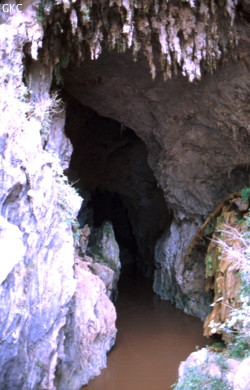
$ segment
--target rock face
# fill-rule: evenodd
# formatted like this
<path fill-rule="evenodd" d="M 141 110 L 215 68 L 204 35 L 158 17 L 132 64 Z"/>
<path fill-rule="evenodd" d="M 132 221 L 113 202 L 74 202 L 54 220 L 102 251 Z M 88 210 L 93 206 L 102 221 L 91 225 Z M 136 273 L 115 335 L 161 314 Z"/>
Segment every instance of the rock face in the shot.
<path fill-rule="evenodd" d="M 107 295 L 105 286 L 98 276 L 93 275 L 82 261 L 76 268 L 75 272 L 77 284 L 74 298 L 72 299 L 68 318 L 64 333 L 64 347 L 59 354 L 59 361 L 57 367 L 57 378 L 55 382 L 56 388 L 61 390 L 76 389 L 80 389 L 83 385 L 87 384 L 89 380 L 100 373 L 100 369 L 106 366 L 106 355 L 115 342 L 116 330 L 115 326 L 116 314 L 114 307 Z"/>
<path fill-rule="evenodd" d="M 165 258 L 163 267 L 161 259 L 155 259 L 158 266 L 155 278 L 155 291 L 163 297 L 172 299 L 178 306 L 187 312 L 204 318 L 208 310 L 206 306 L 210 299 L 204 294 L 205 284 L 203 260 L 197 254 L 197 262 L 192 269 L 186 267 L 183 260 L 188 246 L 196 231 L 216 205 L 224 199 L 227 195 L 248 185 L 249 181 L 249 145 L 248 104 L 247 100 L 249 71 L 249 63 L 245 55 L 249 42 L 246 32 L 249 28 L 245 21 L 238 20 L 239 46 L 235 51 L 236 56 L 243 59 L 220 66 L 214 75 L 205 73 L 199 83 L 190 84 L 181 75 L 164 83 L 160 76 L 152 81 L 146 63 L 141 56 L 136 63 L 132 63 L 130 53 L 121 54 L 105 52 L 95 62 L 87 60 L 77 67 L 72 63 L 64 73 L 64 83 L 66 91 L 83 105 L 91 108 L 104 117 L 112 118 L 133 130 L 145 143 L 148 153 L 147 160 L 155 176 L 157 183 L 163 190 L 166 205 L 173 216 L 172 223 L 166 244 L 171 252 L 171 258 Z M 192 287 L 189 279 L 196 280 L 196 286 Z"/>
<path fill-rule="evenodd" d="M 218 353 L 212 352 L 203 348 L 199 351 L 192 353 L 185 362 L 182 362 L 179 368 L 179 381 L 174 390 L 183 390 L 187 388 L 227 389 L 238 390 L 248 390 L 250 385 L 249 372 L 250 358 L 246 358 L 241 362 L 235 359 L 230 358 L 226 358 L 222 355 Z"/>
<path fill-rule="evenodd" d="M 43 73 L 38 62 L 34 62 L 29 82 L 31 86 L 30 94 L 23 84 L 23 47 L 29 47 L 31 56 L 36 59 L 36 51 L 41 43 L 43 29 L 37 23 L 35 11 L 27 6 L 22 14 L 5 16 L 5 24 L 0 25 L 1 35 L 1 95 L 0 99 L 1 113 L 1 126 L 0 143 L 1 147 L 0 240 L 1 255 L 0 288 L 0 388 L 8 390 L 32 390 L 40 388 L 50 390 L 57 388 L 78 389 L 105 365 L 107 352 L 114 342 L 115 334 L 115 310 L 106 293 L 106 288 L 99 278 L 88 271 L 77 269 L 74 276 L 74 244 L 72 230 L 72 224 L 81 204 L 81 199 L 68 184 L 62 170 L 67 168 L 72 151 L 71 145 L 63 132 L 65 113 L 55 97 L 49 95 L 51 75 L 48 69 Z M 63 360 L 64 372 L 70 372 L 62 384 L 58 378 L 55 385 L 55 375 L 60 369 Z M 76 365 L 76 357 L 80 353 L 82 357 Z M 83 337 L 83 343 L 79 344 L 79 337 Z M 42 79 L 36 76 L 42 73 Z M 78 376 L 76 381 L 75 376 L 76 370 Z"/>
<path fill-rule="evenodd" d="M 176 223 L 172 223 L 170 229 L 159 239 L 155 248 L 155 267 L 153 290 L 160 295 L 162 299 L 170 300 L 171 302 L 184 309 L 185 312 L 197 315 L 203 320 L 210 310 L 209 305 L 211 301 L 211 292 L 204 292 L 204 284 L 205 264 L 202 262 L 196 262 L 190 270 L 185 269 L 185 264 L 182 255 L 176 257 L 180 249 L 179 247 L 181 239 L 188 243 L 190 235 L 196 231 L 196 225 L 182 224 L 181 228 Z"/>
<path fill-rule="evenodd" d="M 1 259 L 0 286 L 0 386 L 6 390 L 61 389 L 77 390 L 105 365 L 107 351 L 113 345 L 115 336 L 115 312 L 104 283 L 83 264 L 74 265 L 74 245 L 72 226 L 82 201 L 68 184 L 62 170 L 76 167 L 88 185 L 87 193 L 102 189 L 114 195 L 125 207 L 128 242 L 133 235 L 136 249 L 130 247 L 130 253 L 138 253 L 137 266 L 145 274 L 154 275 L 154 290 L 165 299 L 169 299 L 187 312 L 203 317 L 207 314 L 209 298 L 204 291 L 205 279 L 204 263 L 199 254 L 191 266 L 184 261 L 186 251 L 198 228 L 217 203 L 230 193 L 249 185 L 249 17 L 248 1 L 240 1 L 236 11 L 234 1 L 215 2 L 191 1 L 115 1 L 92 2 L 64 0 L 45 2 L 25 0 L 22 13 L 2 13 L 0 29 L 1 67 L 0 106 L 1 110 L 0 157 L 1 190 L 0 197 L 1 216 L 0 221 Z M 102 154 L 92 157 L 107 168 L 101 179 L 102 188 L 97 188 L 98 173 L 83 165 L 91 158 L 79 160 L 77 145 L 82 136 Z M 98 128 L 99 138 L 93 130 L 97 116 L 107 117 L 106 126 Z M 59 101 L 55 92 L 59 84 L 66 107 Z M 65 117 L 73 148 L 64 134 Z M 75 111 L 81 120 L 77 129 L 72 117 Z M 86 126 L 86 109 L 94 121 Z M 237 386 L 243 386 L 236 375 Z M 95 266 L 95 273 L 103 273 Z"/>
<path fill-rule="evenodd" d="M 120 268 L 121 268 L 119 247 L 116 241 L 112 224 L 110 221 L 104 221 L 102 225 L 98 228 L 92 229 L 92 233 L 90 239 L 88 250 L 88 254 L 92 257 L 93 263 L 89 266 L 92 271 L 99 276 L 105 285 L 108 296 L 115 300 L 118 295 L 117 284 L 119 279 L 120 273 Z"/>
<path fill-rule="evenodd" d="M 75 290 L 76 283 L 73 277 L 73 241 L 71 229 L 65 221 L 65 215 L 58 205 L 60 173 L 60 159 L 50 155 L 42 149 L 40 130 L 41 101 L 31 106 L 25 98 L 26 91 L 22 82 L 22 47 L 28 39 L 25 26 L 22 17 L 8 21 L 5 25 L 1 25 L 1 77 L 2 81 L 1 88 L 1 194 L 0 198 L 1 210 L 1 259 L 3 263 L 1 274 L 0 299 L 0 321 L 1 347 L 0 362 L 1 370 L 0 379 L 1 387 L 7 389 L 33 389 L 42 382 L 45 388 L 52 388 L 60 341 L 58 337 L 60 331 L 66 323 L 67 306 Z M 70 201 L 73 213 L 77 208 L 80 200 L 72 194 Z M 29 30 L 30 40 L 37 30 L 36 26 Z M 37 117 L 33 110 L 37 110 Z"/>

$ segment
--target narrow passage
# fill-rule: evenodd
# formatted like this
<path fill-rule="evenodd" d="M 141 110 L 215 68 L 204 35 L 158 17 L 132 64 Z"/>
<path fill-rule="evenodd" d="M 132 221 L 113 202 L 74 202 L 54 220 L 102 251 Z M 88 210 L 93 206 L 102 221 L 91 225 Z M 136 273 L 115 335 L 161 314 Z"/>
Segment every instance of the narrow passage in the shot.
<path fill-rule="evenodd" d="M 160 300 L 152 291 L 150 280 L 136 275 L 130 275 L 121 278 L 119 289 L 119 297 L 116 304 L 118 316 L 117 324 L 118 332 L 117 341 L 115 346 L 108 356 L 108 367 L 102 371 L 101 375 L 92 380 L 84 389 L 89 390 L 169 390 L 171 385 L 177 380 L 178 367 L 181 361 L 186 359 L 189 354 L 194 351 L 196 346 L 202 347 L 208 343 L 208 339 L 202 336 L 202 322 L 197 318 L 185 314 L 180 310 L 175 308 L 168 302 Z"/>

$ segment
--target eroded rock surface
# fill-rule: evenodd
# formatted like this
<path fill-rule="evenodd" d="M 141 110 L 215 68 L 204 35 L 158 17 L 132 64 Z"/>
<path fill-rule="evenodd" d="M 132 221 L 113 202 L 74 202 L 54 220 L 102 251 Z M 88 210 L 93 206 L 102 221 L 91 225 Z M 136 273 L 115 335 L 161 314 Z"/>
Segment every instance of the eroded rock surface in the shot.
<path fill-rule="evenodd" d="M 106 293 L 106 287 L 99 277 L 90 272 L 87 266 L 84 262 L 80 262 L 75 268 L 76 282 L 77 280 L 76 292 L 70 304 L 69 313 L 64 332 L 64 347 L 59 354 L 59 362 L 57 366 L 57 371 L 56 388 L 62 390 L 75 389 L 79 389 L 92 378 L 100 373 L 100 370 L 106 366 L 107 354 L 115 342 L 116 330 L 115 324 L 116 316 L 115 308 L 109 299 Z"/>
<path fill-rule="evenodd" d="M 37 22 L 37 16 L 34 8 L 25 9 L 21 15 L 4 15 L 5 23 L 0 25 L 1 34 L 1 94 L 0 98 L 1 116 L 0 143 L 1 147 L 0 170 L 1 182 L 0 205 L 1 210 L 0 227 L 1 268 L 0 303 L 0 388 L 8 390 L 33 390 L 39 388 L 51 390 L 56 388 L 55 379 L 62 356 L 65 357 L 67 327 L 71 320 L 73 295 L 75 297 L 74 312 L 78 323 L 73 330 L 78 337 L 84 334 L 86 345 L 81 349 L 82 356 L 79 379 L 76 384 L 71 376 L 67 380 L 72 382 L 68 388 L 76 390 L 92 376 L 98 373 L 105 363 L 106 353 L 114 341 L 115 333 L 115 312 L 112 304 L 107 297 L 105 287 L 98 277 L 86 272 L 74 277 L 74 242 L 72 232 L 72 223 L 80 207 L 81 199 L 68 184 L 62 170 L 68 166 L 72 150 L 70 143 L 63 133 L 64 119 L 64 110 L 49 93 L 49 87 L 51 83 L 51 73 L 49 69 L 43 70 L 37 60 L 37 50 L 42 41 L 42 28 Z M 34 61 L 30 78 L 31 90 L 27 90 L 23 83 L 23 55 L 24 46 L 29 48 Z M 83 351 L 91 338 L 92 345 L 88 357 L 92 357 L 92 361 L 87 365 Z M 96 333 L 91 332 L 89 327 L 94 319 Z M 106 314 L 102 310 L 103 306 L 107 309 Z M 67 361 L 70 366 L 70 352 Z M 72 340 L 72 351 L 75 346 Z M 90 288 L 86 293 L 87 284 Z"/>

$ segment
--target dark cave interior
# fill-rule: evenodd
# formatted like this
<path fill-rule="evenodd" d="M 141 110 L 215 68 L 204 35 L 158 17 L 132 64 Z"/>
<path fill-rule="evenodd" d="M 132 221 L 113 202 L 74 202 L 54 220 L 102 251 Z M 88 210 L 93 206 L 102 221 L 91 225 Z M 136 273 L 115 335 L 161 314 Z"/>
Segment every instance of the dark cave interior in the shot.
<path fill-rule="evenodd" d="M 163 192 L 158 186 L 153 173 L 147 162 L 147 153 L 146 146 L 133 130 L 126 128 L 116 121 L 112 119 L 99 116 L 95 111 L 81 105 L 74 99 L 68 97 L 65 132 L 73 144 L 73 151 L 70 167 L 67 173 L 70 181 L 75 183 L 75 187 L 84 200 L 78 215 L 78 219 L 81 227 L 87 222 L 89 226 L 99 227 L 103 221 L 108 220 L 112 222 L 115 234 L 120 250 L 120 258 L 123 269 L 129 265 L 143 275 L 149 277 L 153 277 L 154 267 L 154 247 L 164 230 L 170 225 L 172 216 L 163 196 Z"/>

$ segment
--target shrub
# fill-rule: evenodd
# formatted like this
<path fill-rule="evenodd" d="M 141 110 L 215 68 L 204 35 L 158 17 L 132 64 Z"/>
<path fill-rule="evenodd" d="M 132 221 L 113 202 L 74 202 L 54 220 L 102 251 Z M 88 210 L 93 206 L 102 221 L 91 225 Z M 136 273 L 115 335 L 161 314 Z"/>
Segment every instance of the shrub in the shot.
<path fill-rule="evenodd" d="M 57 93 L 54 93 L 48 98 L 40 101 L 36 104 L 34 114 L 35 118 L 37 118 L 41 124 L 40 132 L 42 140 L 42 145 L 45 146 L 48 140 L 51 126 L 52 122 L 53 116 L 63 111 L 62 102 L 58 97 Z"/>
<path fill-rule="evenodd" d="M 241 194 L 240 194 L 242 199 L 244 202 L 248 202 L 248 200 L 250 196 L 250 187 L 245 187 L 241 190 Z"/>
<path fill-rule="evenodd" d="M 78 223 L 76 219 L 76 211 L 80 208 L 81 199 L 74 188 L 70 185 L 66 176 L 62 173 L 62 168 L 58 165 L 56 173 L 57 195 L 57 202 L 62 214 L 63 218 L 72 228 L 73 232 L 77 232 L 78 228 Z"/>
<path fill-rule="evenodd" d="M 217 377 L 210 375 L 206 370 L 201 367 L 193 366 L 189 366 L 185 371 L 181 381 L 178 383 L 173 385 L 171 389 L 178 390 L 232 390 L 231 385 L 227 381 Z"/>

